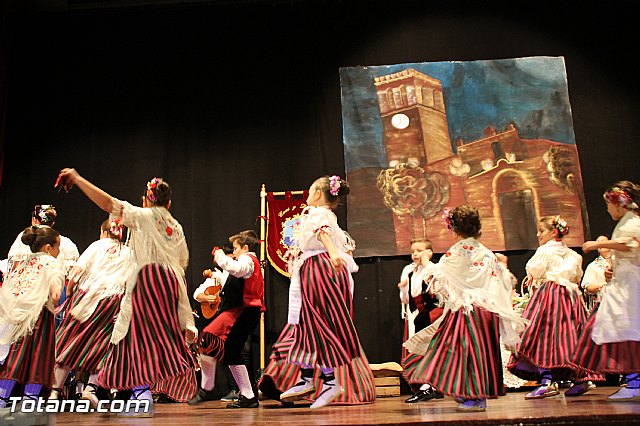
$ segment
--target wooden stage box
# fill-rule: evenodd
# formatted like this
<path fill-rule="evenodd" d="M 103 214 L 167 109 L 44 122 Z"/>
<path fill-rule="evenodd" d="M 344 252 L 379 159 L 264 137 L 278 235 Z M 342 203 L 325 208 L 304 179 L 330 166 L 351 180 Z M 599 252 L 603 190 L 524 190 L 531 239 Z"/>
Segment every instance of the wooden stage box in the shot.
<path fill-rule="evenodd" d="M 401 366 L 394 362 L 386 362 L 388 363 L 376 364 L 370 364 L 374 377 L 375 390 L 376 394 L 376 398 L 383 397 L 391 397 L 400 395 L 400 376 L 403 370 Z"/>

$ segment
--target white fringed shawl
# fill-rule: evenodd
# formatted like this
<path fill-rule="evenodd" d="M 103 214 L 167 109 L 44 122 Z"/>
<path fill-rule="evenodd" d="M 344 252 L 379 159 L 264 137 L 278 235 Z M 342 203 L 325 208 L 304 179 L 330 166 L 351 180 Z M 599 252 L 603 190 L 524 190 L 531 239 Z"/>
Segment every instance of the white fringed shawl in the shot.
<path fill-rule="evenodd" d="M 53 313 L 55 308 L 53 301 L 49 299 L 51 288 L 61 291 L 65 278 L 65 271 L 63 265 L 60 261 L 46 253 L 39 252 L 34 254 L 16 256 L 12 257 L 10 268 L 5 281 L 0 289 L 0 345 L 8 345 L 31 333 L 44 307 Z"/>
<path fill-rule="evenodd" d="M 500 331 L 503 342 L 508 345 L 512 345 L 520 341 L 519 333 L 524 330 L 527 321 L 512 309 L 512 295 L 511 273 L 499 262 L 494 254 L 474 238 L 467 238 L 456 243 L 445 254 L 435 266 L 434 276 L 429 285 L 431 291 L 437 295 L 444 305 L 444 311 L 441 317 L 430 326 L 417 333 L 403 345 L 410 351 L 422 355 L 426 353 L 432 338 L 448 312 L 462 309 L 467 313 L 473 310 L 474 304 L 498 315 L 500 319 Z"/>
<path fill-rule="evenodd" d="M 132 254 L 129 248 L 113 238 L 103 238 L 92 243 L 81 255 L 70 273 L 70 279 L 77 283 L 77 290 L 82 291 L 84 294 L 70 313 L 75 318 L 81 322 L 85 322 L 94 313 L 97 306 L 102 300 L 112 296 L 123 294 L 125 290 L 125 281 L 132 266 Z"/>

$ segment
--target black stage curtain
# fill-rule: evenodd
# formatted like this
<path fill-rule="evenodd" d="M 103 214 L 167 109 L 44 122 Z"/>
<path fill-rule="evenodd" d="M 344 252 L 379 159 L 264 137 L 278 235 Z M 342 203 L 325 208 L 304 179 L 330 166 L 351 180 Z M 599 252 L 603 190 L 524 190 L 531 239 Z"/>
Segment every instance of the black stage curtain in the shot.
<path fill-rule="evenodd" d="M 191 292 L 201 281 L 201 270 L 210 266 L 210 249 L 237 231 L 258 227 L 261 183 L 271 191 L 305 189 L 320 174 L 344 174 L 339 77 L 339 67 L 430 61 L 489 59 L 540 55 L 565 56 L 577 142 L 593 236 L 611 232 L 614 224 L 607 214 L 600 194 L 610 182 L 624 178 L 639 182 L 637 144 L 640 131 L 638 93 L 633 62 L 635 34 L 631 14 L 618 10 L 614 3 L 582 2 L 578 5 L 540 2 L 522 5 L 516 3 L 403 1 L 387 2 L 312 1 L 294 2 L 147 6 L 58 11 L 23 10 L 11 16 L 7 48 L 0 51 L 11 66 L 6 114 L 4 180 L 0 189 L 0 250 L 3 258 L 17 233 L 29 223 L 29 214 L 36 203 L 53 203 L 59 208 L 58 230 L 75 241 L 81 251 L 98 237 L 99 223 L 107 216 L 74 189 L 70 194 L 58 194 L 52 187 L 59 169 L 70 166 L 113 195 L 137 204 L 148 179 L 160 175 L 172 184 L 174 191 L 172 211 L 185 228 L 191 255 L 187 278 Z M 402 326 L 396 285 L 402 267 L 410 260 L 406 257 L 357 259 L 362 269 L 355 275 L 355 321 L 370 362 L 400 361 Z M 287 281 L 270 267 L 267 273 L 267 336 L 271 344 L 286 321 Z M 509 253 L 513 272 L 522 280 L 529 252 Z M 347 227 L 345 206 L 338 211 L 341 224 Z M 585 264 L 594 257 L 586 254 Z"/>

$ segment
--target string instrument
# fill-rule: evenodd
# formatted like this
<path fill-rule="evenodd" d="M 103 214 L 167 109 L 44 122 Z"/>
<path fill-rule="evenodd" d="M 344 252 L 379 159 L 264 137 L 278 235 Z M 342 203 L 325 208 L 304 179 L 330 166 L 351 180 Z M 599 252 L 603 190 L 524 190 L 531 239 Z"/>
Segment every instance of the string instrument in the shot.
<path fill-rule="evenodd" d="M 211 296 L 218 296 L 215 302 L 201 302 L 201 308 L 204 318 L 209 319 L 213 317 L 217 312 L 221 301 L 219 295 L 222 288 L 222 284 L 217 280 L 215 280 L 215 285 L 210 286 L 205 289 L 204 294 Z M 208 269 L 203 272 L 203 277 L 208 278 L 212 278 L 212 271 Z"/>

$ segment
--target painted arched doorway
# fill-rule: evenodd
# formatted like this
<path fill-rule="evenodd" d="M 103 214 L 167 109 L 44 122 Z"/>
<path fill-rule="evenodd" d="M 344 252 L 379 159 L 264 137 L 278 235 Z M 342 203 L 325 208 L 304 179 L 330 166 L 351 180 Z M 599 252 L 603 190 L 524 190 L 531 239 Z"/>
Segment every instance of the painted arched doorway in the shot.
<path fill-rule="evenodd" d="M 494 200 L 498 205 L 493 208 L 499 212 L 499 219 L 502 225 L 505 245 L 505 250 L 510 250 L 536 247 L 538 243 L 536 235 L 537 211 L 538 200 L 536 191 L 528 183 L 523 173 L 514 169 L 507 169 L 502 171 L 495 176 L 493 185 L 495 193 Z"/>

